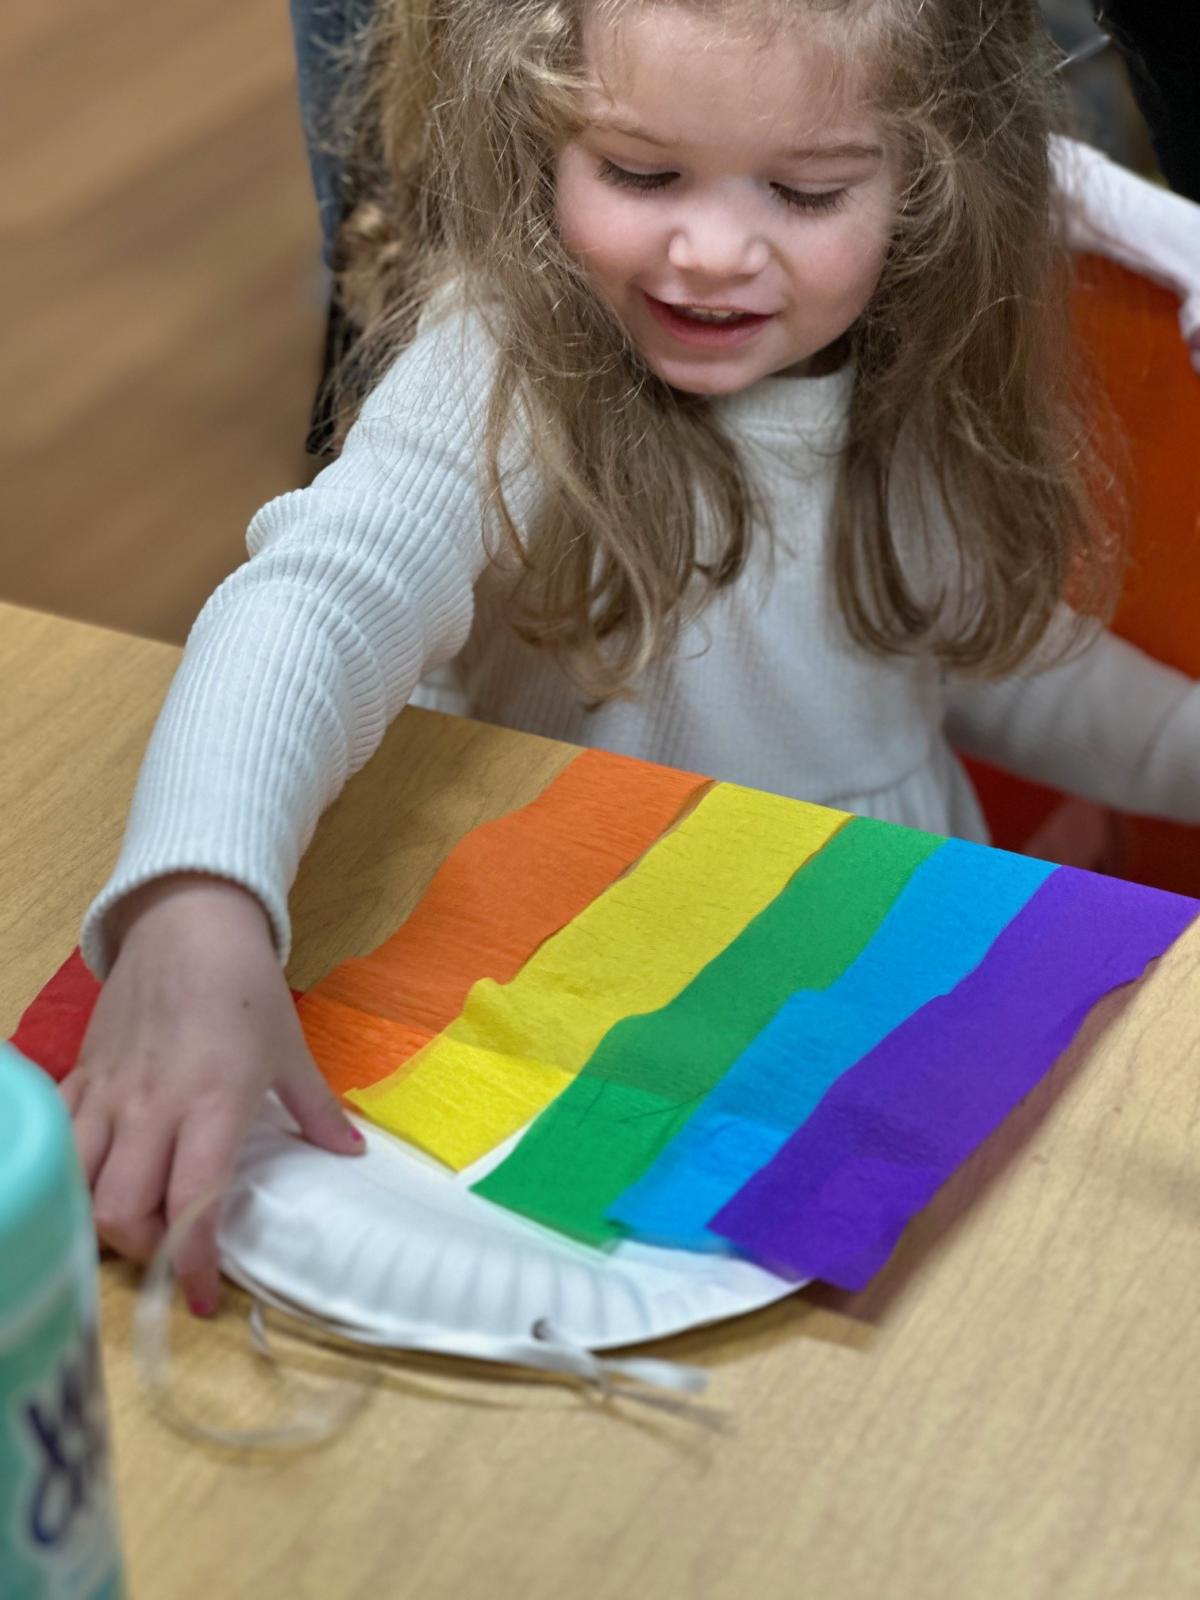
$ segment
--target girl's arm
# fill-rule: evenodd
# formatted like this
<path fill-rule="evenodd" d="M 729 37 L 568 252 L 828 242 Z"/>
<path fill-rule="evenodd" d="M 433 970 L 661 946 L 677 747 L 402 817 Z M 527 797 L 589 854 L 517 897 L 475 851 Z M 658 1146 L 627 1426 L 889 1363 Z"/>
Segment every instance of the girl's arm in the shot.
<path fill-rule="evenodd" d="M 309 488 L 275 500 L 253 520 L 249 541 L 252 558 L 219 589 L 196 623 L 151 740 L 115 873 L 87 914 L 81 942 L 89 965 L 106 980 L 75 1069 L 63 1083 L 103 1240 L 127 1255 L 146 1260 L 171 1222 L 203 1193 L 222 1192 L 231 1179 L 239 1145 L 267 1090 L 274 1089 L 312 1142 L 347 1155 L 362 1145 L 308 1054 L 281 968 L 289 949 L 288 889 L 320 814 L 350 774 L 368 759 L 424 669 L 457 653 L 471 624 L 473 580 L 484 563 L 477 484 L 477 424 L 489 382 L 491 349 L 461 317 L 419 338 L 369 401 L 339 461 Z M 191 1233 L 177 1264 L 178 1278 L 195 1311 L 214 1310 L 219 1292 L 213 1212 Z"/>
<path fill-rule="evenodd" d="M 425 670 L 458 654 L 472 624 L 474 582 L 484 563 L 477 478 L 478 444 L 492 351 L 475 321 L 455 316 L 408 350 L 368 401 L 339 458 L 308 487 L 275 499 L 254 516 L 247 539 L 251 558 L 219 588 L 200 614 L 154 730 L 138 780 L 123 847 L 112 876 L 86 915 L 81 940 L 85 960 L 103 978 L 112 961 L 112 915 L 126 894 L 167 873 L 198 871 L 237 883 L 262 903 L 281 964 L 290 950 L 287 893 L 323 810 L 372 753 Z"/>
<path fill-rule="evenodd" d="M 1126 811 L 1159 816 L 1188 824 L 1200 824 L 1200 685 L 1107 632 L 1099 629 L 1092 641 L 1058 666 L 990 683 L 952 682 L 948 697 L 947 734 L 957 747 L 1032 780 Z"/>
<path fill-rule="evenodd" d="M 1200 205 L 1145 180 L 1113 162 L 1092 147 L 1057 136 L 1051 140 L 1053 167 L 1062 202 L 1066 237 L 1072 249 L 1103 254 L 1171 289 L 1181 300 L 1181 325 L 1196 368 L 1200 372 Z"/>

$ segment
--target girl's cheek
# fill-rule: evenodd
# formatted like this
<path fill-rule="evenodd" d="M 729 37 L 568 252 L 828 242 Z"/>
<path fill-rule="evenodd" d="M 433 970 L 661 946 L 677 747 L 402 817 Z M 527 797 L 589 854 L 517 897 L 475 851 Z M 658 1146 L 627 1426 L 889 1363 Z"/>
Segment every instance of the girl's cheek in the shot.
<path fill-rule="evenodd" d="M 824 284 L 840 286 L 842 303 L 855 305 L 861 311 L 874 292 L 881 275 L 886 254 L 887 239 L 874 230 L 850 228 L 836 238 L 831 238 L 818 258 L 810 262 L 810 268 L 815 268 Z"/>
<path fill-rule="evenodd" d="M 627 231 L 621 205 L 613 203 L 610 193 L 599 189 L 598 185 L 575 184 L 560 196 L 559 215 L 563 238 L 569 249 L 578 254 L 594 254 L 622 238 Z"/>
<path fill-rule="evenodd" d="M 557 174 L 556 206 L 561 237 L 569 250 L 578 256 L 591 255 L 602 249 L 619 220 L 621 197 L 595 176 L 593 165 L 585 153 L 569 146 L 560 157 Z"/>
<path fill-rule="evenodd" d="M 587 208 L 581 201 L 582 170 L 578 152 L 569 147 L 560 154 L 556 172 L 555 209 L 560 236 L 568 249 L 577 252 L 580 248 Z"/>
<path fill-rule="evenodd" d="M 611 292 L 627 279 L 638 275 L 646 267 L 647 251 L 642 231 L 632 224 L 620 207 L 601 206 L 583 216 L 565 214 L 562 222 L 564 242 L 568 250 L 587 271 L 594 281 Z"/>

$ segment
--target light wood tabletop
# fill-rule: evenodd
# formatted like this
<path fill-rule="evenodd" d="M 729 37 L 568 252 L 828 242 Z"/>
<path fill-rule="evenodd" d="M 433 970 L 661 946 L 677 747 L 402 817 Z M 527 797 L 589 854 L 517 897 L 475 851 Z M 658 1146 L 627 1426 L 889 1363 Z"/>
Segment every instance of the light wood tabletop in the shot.
<path fill-rule="evenodd" d="M 1050 1076 L 939 1195 L 868 1292 L 852 1296 L 813 1288 L 759 1314 L 659 1343 L 655 1351 L 711 1370 L 709 1424 L 626 1404 L 604 1405 L 561 1386 L 428 1359 L 370 1362 L 379 1377 L 362 1412 L 332 1444 L 293 1457 L 242 1456 L 180 1437 L 156 1418 L 136 1386 L 130 1346 L 136 1274 L 116 1260 L 102 1267 L 106 1372 L 132 1600 L 335 1600 L 344 1596 L 622 1600 L 795 1600 L 800 1597 L 1008 1600 L 1171 1600 L 1200 1594 L 1200 1159 L 1200 929 L 1193 929 L 1141 984 L 1105 1001 Z M 178 655 L 171 648 L 0 605 L 1 861 L 0 1025 L 5 1029 L 73 947 L 82 910 L 110 868 L 143 744 Z M 296 889 L 297 952 L 290 976 L 302 988 L 343 955 L 372 948 L 402 918 L 452 844 L 473 824 L 528 800 L 572 755 L 566 746 L 409 711 L 325 819 Z M 231 1290 L 215 1325 L 174 1319 L 182 1401 L 196 1414 L 228 1427 L 261 1420 L 283 1400 L 247 1347 L 244 1297 Z M 360 1363 L 286 1343 L 306 1383 L 338 1383 Z"/>

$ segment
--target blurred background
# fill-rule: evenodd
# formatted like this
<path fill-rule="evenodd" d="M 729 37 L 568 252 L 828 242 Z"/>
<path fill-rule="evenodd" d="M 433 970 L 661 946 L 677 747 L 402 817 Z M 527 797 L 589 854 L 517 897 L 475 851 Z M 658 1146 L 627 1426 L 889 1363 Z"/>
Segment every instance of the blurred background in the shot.
<path fill-rule="evenodd" d="M 296 96 L 286 0 L 77 0 L 61 10 L 43 0 L 7 0 L 0 36 L 0 93 L 6 136 L 1 152 L 0 293 L 5 319 L 0 461 L 4 487 L 0 599 L 179 643 L 205 597 L 244 556 L 244 527 L 260 503 L 312 476 L 305 440 L 325 330 L 326 288 Z M 1070 71 L 1081 134 L 1138 170 L 1154 173 L 1153 154 L 1118 55 L 1110 47 Z M 1088 53 L 1099 41 L 1089 0 L 1043 0 L 1047 22 L 1063 49 Z"/>
<path fill-rule="evenodd" d="M 42 0 L 7 0 L 0 35 L 0 94 L 6 138 L 0 150 L 0 295 L 5 323 L 0 446 L 4 492 L 0 598 L 178 642 L 206 595 L 244 556 L 244 527 L 260 502 L 303 480 L 306 425 L 317 369 L 325 302 L 316 221 L 296 103 L 286 0 L 76 0 L 61 8 Z"/>

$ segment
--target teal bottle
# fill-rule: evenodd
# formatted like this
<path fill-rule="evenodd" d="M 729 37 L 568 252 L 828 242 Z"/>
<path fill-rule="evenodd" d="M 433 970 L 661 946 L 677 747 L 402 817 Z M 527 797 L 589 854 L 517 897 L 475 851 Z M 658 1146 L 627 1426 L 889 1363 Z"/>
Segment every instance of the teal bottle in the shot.
<path fill-rule="evenodd" d="M 97 1251 L 85 1182 L 77 1159 L 69 1116 L 53 1084 L 9 1045 L 0 1043 L 0 1597 L 4 1600 L 120 1600 L 124 1593 L 97 1329 Z"/>

